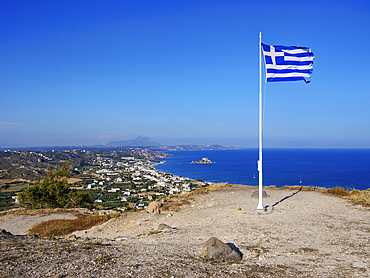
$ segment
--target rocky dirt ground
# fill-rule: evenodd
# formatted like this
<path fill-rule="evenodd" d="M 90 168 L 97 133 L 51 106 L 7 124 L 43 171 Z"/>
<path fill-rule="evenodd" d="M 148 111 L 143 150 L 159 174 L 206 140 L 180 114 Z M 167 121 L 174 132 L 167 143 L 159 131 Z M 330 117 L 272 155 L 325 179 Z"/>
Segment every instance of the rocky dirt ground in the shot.
<path fill-rule="evenodd" d="M 166 203 L 167 211 L 158 215 L 142 212 L 125 214 L 89 231 L 80 231 L 66 238 L 47 240 L 34 236 L 17 236 L 0 233 L 0 277 L 370 277 L 370 209 L 352 204 L 346 200 L 317 192 L 280 189 L 269 187 L 264 188 L 270 197 L 264 198 L 264 205 L 272 209 L 269 213 L 257 213 L 250 209 L 257 206 L 259 200 L 250 196 L 258 188 L 245 186 L 233 186 L 217 191 L 192 196 L 184 200 L 175 198 Z M 206 260 L 205 242 L 211 237 L 216 237 L 226 243 L 234 244 L 243 254 L 243 261 L 236 263 L 229 263 Z M 0 222 L 0 228 L 4 229 L 4 221 Z M 16 215 L 12 221 L 16 222 Z"/>

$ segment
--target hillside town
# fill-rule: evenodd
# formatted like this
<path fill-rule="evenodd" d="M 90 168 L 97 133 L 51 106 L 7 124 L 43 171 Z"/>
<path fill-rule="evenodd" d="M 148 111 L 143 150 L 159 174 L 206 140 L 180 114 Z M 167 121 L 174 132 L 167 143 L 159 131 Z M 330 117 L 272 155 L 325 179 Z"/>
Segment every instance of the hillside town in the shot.
<path fill-rule="evenodd" d="M 209 186 L 209 183 L 198 180 L 194 180 L 162 172 L 155 169 L 155 165 L 162 162 L 149 160 L 144 158 L 136 158 L 133 156 L 126 156 L 118 159 L 106 158 L 97 154 L 96 159 L 94 159 L 92 165 L 74 168 L 74 172 L 81 178 L 71 179 L 75 189 L 88 191 L 90 195 L 94 197 L 95 204 L 107 208 L 115 208 L 121 210 L 125 210 L 129 209 L 134 210 L 147 208 L 148 203 L 161 197 L 176 194 L 184 194 L 201 187 Z M 83 179 L 82 176 L 94 176 L 94 179 Z"/>
<path fill-rule="evenodd" d="M 1 193 L 0 208 L 7 209 L 18 206 L 18 194 L 30 185 L 34 184 L 48 175 L 48 171 L 55 171 L 61 168 L 67 162 L 71 163 L 69 183 L 72 188 L 79 191 L 87 192 L 97 207 L 103 209 L 132 210 L 145 209 L 150 202 L 159 198 L 174 194 L 184 194 L 198 188 L 208 186 L 207 182 L 177 176 L 159 171 L 153 168 L 169 155 L 162 152 L 156 152 L 139 148 L 127 148 L 120 150 L 101 150 L 91 151 L 83 149 L 79 150 L 49 151 L 6 151 L 0 152 L 0 189 Z"/>

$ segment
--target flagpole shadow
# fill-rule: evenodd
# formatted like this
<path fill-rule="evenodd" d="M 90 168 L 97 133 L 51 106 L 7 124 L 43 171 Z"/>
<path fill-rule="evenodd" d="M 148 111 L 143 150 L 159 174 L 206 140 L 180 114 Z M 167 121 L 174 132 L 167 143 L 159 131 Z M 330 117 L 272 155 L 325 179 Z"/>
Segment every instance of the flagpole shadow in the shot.
<path fill-rule="evenodd" d="M 256 210 L 254 206 L 254 205 L 249 204 L 249 205 L 243 207 L 243 209 L 244 211 L 254 213 L 252 212 L 257 212 L 260 214 L 269 214 L 273 212 L 275 206 L 292 197 L 297 194 L 302 190 L 303 186 L 301 186 L 298 191 L 295 192 L 290 195 L 283 198 L 272 205 L 268 205 L 264 206 L 263 210 Z"/>
<path fill-rule="evenodd" d="M 301 186 L 299 190 L 290 195 L 283 198 L 272 205 L 271 206 L 269 205 L 265 206 L 264 209 L 265 212 L 271 213 L 275 206 L 276 206 L 286 200 L 292 197 L 297 194 L 302 190 L 303 186 Z"/>
<path fill-rule="evenodd" d="M 299 190 L 290 195 L 285 197 L 282 199 L 278 201 L 274 204 L 271 206 L 274 207 L 286 200 L 292 197 L 297 194 L 302 190 L 303 186 L 301 186 Z"/>

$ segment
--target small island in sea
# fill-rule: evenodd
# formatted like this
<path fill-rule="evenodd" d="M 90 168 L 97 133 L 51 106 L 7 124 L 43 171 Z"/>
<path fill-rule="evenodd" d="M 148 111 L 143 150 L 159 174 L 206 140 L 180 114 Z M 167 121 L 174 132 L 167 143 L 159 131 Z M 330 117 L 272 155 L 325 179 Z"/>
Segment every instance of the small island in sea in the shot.
<path fill-rule="evenodd" d="M 191 164 L 212 164 L 215 162 L 213 162 L 209 159 L 205 157 L 204 157 L 199 161 L 192 161 Z"/>

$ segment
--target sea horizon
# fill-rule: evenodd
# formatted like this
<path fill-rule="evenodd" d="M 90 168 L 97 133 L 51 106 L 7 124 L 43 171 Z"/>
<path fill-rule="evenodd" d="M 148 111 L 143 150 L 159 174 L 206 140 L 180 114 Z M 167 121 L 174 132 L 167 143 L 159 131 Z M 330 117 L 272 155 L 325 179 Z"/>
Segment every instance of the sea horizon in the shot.
<path fill-rule="evenodd" d="M 278 187 L 300 185 L 305 186 L 329 188 L 338 186 L 348 188 L 363 190 L 370 188 L 370 149 L 364 148 L 264 148 L 263 153 L 263 186 L 274 185 Z M 171 151 L 166 153 L 173 155 L 161 160 L 166 162 L 154 166 L 157 170 L 184 177 L 217 183 L 242 184 L 254 186 L 258 186 L 258 173 L 257 168 L 258 148 L 246 148 L 239 150 L 216 150 L 194 151 Z M 201 160 L 204 156 L 215 163 L 206 165 L 190 164 L 191 161 Z"/>

